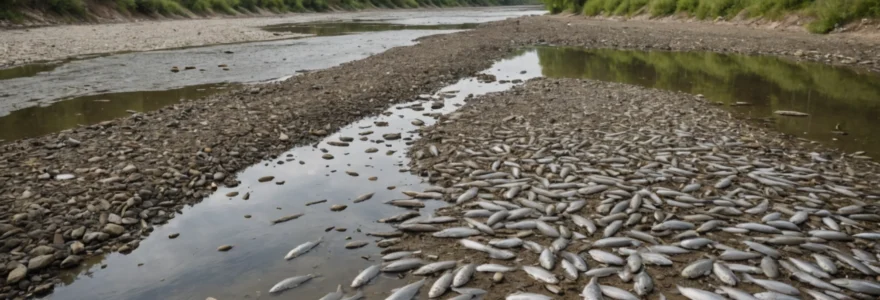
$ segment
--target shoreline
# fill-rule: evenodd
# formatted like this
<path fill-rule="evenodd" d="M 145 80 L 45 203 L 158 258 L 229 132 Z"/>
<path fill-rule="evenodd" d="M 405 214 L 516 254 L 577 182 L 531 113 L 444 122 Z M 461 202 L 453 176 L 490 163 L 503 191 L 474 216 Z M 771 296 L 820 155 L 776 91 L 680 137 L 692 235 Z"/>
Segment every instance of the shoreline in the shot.
<path fill-rule="evenodd" d="M 17 267 L 13 262 L 30 261 L 35 247 L 44 246 L 55 248 L 51 262 L 27 275 L 42 277 L 41 292 L 50 291 L 62 261 L 71 256 L 70 245 L 86 240 L 83 253 L 126 251 L 137 249 L 138 241 L 149 235 L 153 225 L 161 224 L 182 207 L 197 203 L 213 191 L 212 185 L 236 186 L 235 172 L 276 155 L 296 145 L 308 144 L 362 117 L 378 114 L 390 105 L 411 100 L 487 68 L 492 62 L 526 46 L 549 44 L 595 48 L 658 49 L 676 51 L 708 51 L 773 55 L 820 61 L 836 64 L 859 65 L 862 60 L 872 63 L 859 66 L 878 71 L 877 58 L 862 57 L 880 44 L 877 40 L 848 40 L 846 36 L 819 36 L 717 26 L 660 25 L 647 22 L 613 22 L 545 16 L 512 19 L 485 24 L 472 31 L 423 37 L 418 45 L 394 48 L 380 54 L 321 71 L 306 73 L 283 82 L 249 87 L 124 118 L 44 136 L 0 145 L 0 233 L 4 246 L 0 252 L 0 263 Z M 4 280 L 14 267 L 0 271 L 0 280 Z M 58 176 L 72 173 L 75 179 L 55 180 Z M 10 288 L 1 292 L 9 296 L 22 291 Z M 36 292 L 36 285 L 27 285 L 24 293 Z M 127 222 L 115 226 L 116 216 Z M 841 42 L 850 46 L 840 50 Z"/>

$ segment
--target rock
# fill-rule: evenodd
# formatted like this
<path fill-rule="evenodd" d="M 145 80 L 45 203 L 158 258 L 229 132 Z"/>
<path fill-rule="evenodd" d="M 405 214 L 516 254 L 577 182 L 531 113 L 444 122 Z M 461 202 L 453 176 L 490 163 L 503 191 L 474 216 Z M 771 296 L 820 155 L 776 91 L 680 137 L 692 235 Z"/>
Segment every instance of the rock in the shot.
<path fill-rule="evenodd" d="M 378 127 L 386 127 L 390 124 L 388 122 L 384 121 L 377 121 L 373 123 Z"/>
<path fill-rule="evenodd" d="M 54 289 L 54 282 L 50 282 L 50 283 L 43 284 L 38 286 L 34 289 L 34 294 L 39 295 L 41 295 L 49 293 Z"/>
<path fill-rule="evenodd" d="M 125 229 L 124 227 L 116 224 L 106 224 L 103 230 L 103 232 L 104 232 L 112 236 L 118 236 L 124 233 Z"/>
<path fill-rule="evenodd" d="M 330 154 L 326 154 L 322 155 L 322 158 L 326 160 L 329 160 L 334 158 L 334 156 Z"/>
<path fill-rule="evenodd" d="M 217 248 L 218 251 L 223 252 L 229 251 L 229 250 L 233 248 L 233 245 L 222 245 Z"/>
<path fill-rule="evenodd" d="M 230 192 L 225 195 L 227 197 L 234 197 L 240 194 L 237 192 Z"/>
<path fill-rule="evenodd" d="M 287 134 L 281 133 L 279 136 L 279 140 L 284 141 L 285 141 L 289 140 L 289 136 Z"/>
<path fill-rule="evenodd" d="M 378 152 L 378 149 L 373 147 L 369 148 L 364 151 L 367 153 L 373 153 Z"/>
<path fill-rule="evenodd" d="M 382 137 L 386 140 L 394 140 L 402 138 L 400 133 L 390 133 L 388 134 L 383 134 Z"/>
<path fill-rule="evenodd" d="M 331 206 L 330 210 L 336 212 L 344 210 L 348 207 L 345 205 L 337 205 L 339 204 Z"/>
<path fill-rule="evenodd" d="M 122 219 L 120 216 L 110 213 L 107 218 L 107 222 L 115 224 L 121 224 L 122 220 Z"/>
<path fill-rule="evenodd" d="M 28 261 L 27 269 L 30 271 L 39 270 L 44 268 L 50 265 L 55 259 L 54 255 L 50 255 L 46 254 L 48 255 L 43 255 L 32 258 Z"/>
<path fill-rule="evenodd" d="M 339 137 L 340 141 L 345 142 L 351 142 L 355 139 L 351 137 Z"/>
<path fill-rule="evenodd" d="M 359 176 L 359 172 L 358 174 L 357 172 L 348 170 L 349 171 L 345 171 L 346 174 L 351 176 L 355 177 Z"/>
<path fill-rule="evenodd" d="M 328 141 L 327 144 L 333 146 L 342 147 L 346 147 L 350 145 L 350 144 L 346 142 L 332 141 Z"/>
<path fill-rule="evenodd" d="M 492 278 L 493 282 L 498 283 L 502 282 L 504 278 L 504 277 L 503 273 L 499 272 L 496 272 L 493 276 Z"/>
<path fill-rule="evenodd" d="M 378 177 L 374 176 L 370 177 L 367 179 L 370 181 L 374 181 L 378 180 Z"/>
<path fill-rule="evenodd" d="M 325 130 L 310 130 L 310 134 L 316 136 L 324 136 L 328 135 L 328 132 Z"/>
<path fill-rule="evenodd" d="M 353 241 L 348 243 L 345 246 L 346 249 L 355 249 L 363 247 L 369 243 L 365 241 Z"/>
<path fill-rule="evenodd" d="M 55 252 L 55 248 L 53 248 L 49 246 L 43 245 L 41 245 L 36 247 L 29 252 L 30 256 L 39 256 L 44 255 L 51 254 Z"/>
<path fill-rule="evenodd" d="M 226 175 L 225 173 L 221 172 L 216 172 L 213 176 L 214 180 L 217 181 L 221 181 L 225 179 Z"/>
<path fill-rule="evenodd" d="M 84 234 L 85 230 L 85 227 L 79 227 L 71 231 L 71 234 L 70 234 L 72 238 L 77 239 L 81 238 Z"/>
<path fill-rule="evenodd" d="M 265 177 L 261 177 L 257 180 L 260 182 L 265 182 L 272 181 L 274 178 L 274 176 L 263 176 Z"/>
<path fill-rule="evenodd" d="M 83 243 L 79 241 L 75 241 L 70 245 L 71 253 L 75 254 L 79 254 L 83 252 L 85 249 L 84 245 Z"/>
<path fill-rule="evenodd" d="M 417 126 L 421 126 L 425 124 L 424 121 L 417 119 L 416 119 L 412 121 L 411 124 Z"/>
<path fill-rule="evenodd" d="M 343 232 L 347 231 L 347 228 L 341 227 L 339 227 L 334 229 L 338 232 Z"/>
<path fill-rule="evenodd" d="M 61 268 L 69 268 L 77 266 L 81 263 L 82 259 L 80 256 L 74 255 L 70 255 L 62 261 L 61 266 Z"/>
<path fill-rule="evenodd" d="M 134 172 L 138 170 L 138 169 L 135 165 L 131 164 L 128 165 L 122 169 L 122 173 L 125 174 L 129 174 Z"/>
<path fill-rule="evenodd" d="M 252 216 L 248 214 L 248 215 L 243 216 L 246 218 L 251 218 Z"/>
<path fill-rule="evenodd" d="M 800 56 L 799 57 L 804 56 L 804 54 L 805 54 L 803 50 L 798 50 L 794 52 L 795 57 L 796 56 Z"/>
<path fill-rule="evenodd" d="M 173 233 L 168 236 L 170 239 L 174 239 L 178 237 L 181 234 L 177 233 Z"/>
<path fill-rule="evenodd" d="M 92 242 L 93 241 L 103 241 L 109 238 L 109 234 L 102 232 L 91 232 L 86 234 L 85 234 L 83 239 L 84 243 L 88 244 Z"/>
<path fill-rule="evenodd" d="M 18 282 L 24 278 L 25 278 L 27 274 L 28 268 L 21 264 L 19 264 L 16 268 L 9 272 L 8 276 L 7 277 L 7 284 L 13 284 Z"/>

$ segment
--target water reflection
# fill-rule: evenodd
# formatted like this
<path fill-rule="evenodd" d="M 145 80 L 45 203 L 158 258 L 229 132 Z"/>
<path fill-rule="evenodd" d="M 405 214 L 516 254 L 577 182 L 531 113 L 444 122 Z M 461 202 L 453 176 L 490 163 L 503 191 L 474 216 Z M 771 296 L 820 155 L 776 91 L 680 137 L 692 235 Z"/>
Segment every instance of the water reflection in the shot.
<path fill-rule="evenodd" d="M 468 23 L 454 24 L 412 25 L 385 23 L 359 22 L 317 22 L 315 23 L 303 23 L 281 24 L 264 27 L 263 29 L 272 32 L 286 32 L 302 34 L 309 34 L 319 36 L 332 36 L 343 35 L 361 32 L 371 32 L 401 30 L 459 30 L 476 28 L 477 23 Z"/>
<path fill-rule="evenodd" d="M 617 50 L 543 47 L 535 50 L 539 57 L 543 75 L 550 77 L 584 78 L 626 83 L 656 88 L 704 95 L 710 101 L 723 103 L 727 108 L 752 118 L 766 119 L 782 132 L 822 142 L 849 152 L 864 150 L 876 156 L 880 155 L 880 138 L 875 137 L 873 130 L 880 127 L 880 75 L 809 62 L 795 62 L 779 58 L 708 53 L 626 51 Z M 810 117 L 798 118 L 773 115 L 775 110 L 791 110 L 809 113 Z M 833 132 L 837 126 L 848 134 L 844 135 Z M 733 105 L 738 102 L 747 102 L 749 105 Z"/>
<path fill-rule="evenodd" d="M 152 111 L 185 100 L 190 100 L 199 98 L 226 90 L 230 86 L 226 84 L 208 84 L 161 91 L 146 91 L 115 93 L 79 97 L 54 103 L 44 107 L 36 106 L 14 111 L 7 115 L 0 117 L 0 141 L 9 141 L 38 136 L 71 128 L 81 125 L 89 125 L 116 118 L 130 115 L 130 111 L 143 112 Z"/>
<path fill-rule="evenodd" d="M 39 63 L 37 64 L 31 64 L 13 67 L 4 69 L 0 68 L 0 80 L 12 79 L 13 78 L 33 76 L 39 73 L 43 72 L 47 72 L 55 69 L 59 64 L 53 64 Z"/>
<path fill-rule="evenodd" d="M 63 276 L 78 278 L 67 286 L 58 286 L 50 299 L 204 299 L 209 296 L 219 299 L 234 299 L 266 297 L 284 299 L 316 299 L 335 289 L 338 283 L 347 287 L 359 270 L 378 262 L 380 249 L 373 244 L 354 250 L 343 249 L 349 239 L 375 241 L 365 233 L 392 230 L 385 224 L 375 223 L 379 219 L 407 211 L 381 202 L 404 197 L 401 191 L 426 189 L 419 177 L 402 170 L 409 164 L 406 155 L 408 141 L 417 138 L 412 120 L 422 119 L 427 127 L 435 122 L 424 113 L 450 113 L 463 103 L 468 93 L 477 95 L 509 89 L 513 84 L 481 83 L 473 79 L 465 79 L 442 90 L 458 92 L 439 109 L 431 109 L 431 101 L 419 101 L 390 108 L 387 115 L 361 120 L 343 128 L 317 145 L 298 147 L 280 155 L 276 159 L 253 166 L 238 174 L 241 185 L 235 189 L 222 188 L 198 205 L 186 209 L 167 224 L 159 227 L 130 255 L 115 253 L 105 257 L 106 270 L 95 265 L 85 270 L 75 270 Z M 488 71 L 501 79 L 528 79 L 539 75 L 538 55 L 532 54 L 528 57 L 498 62 Z M 316 272 L 323 276 L 293 290 L 277 295 L 267 295 L 268 288 L 284 278 Z M 412 279 L 382 276 L 364 289 L 368 298 L 376 298 Z M 284 255 L 297 245 L 319 237 L 325 238 L 323 243 L 305 255 L 289 261 L 283 259 Z M 304 213 L 299 219 L 271 226 L 270 220 L 297 213 Z M 356 138 L 348 147 L 329 146 L 326 141 L 338 141 L 342 136 Z M 428 201 L 420 213 L 429 214 L 444 202 Z M 403 140 L 381 141 L 381 136 L 387 133 L 402 133 Z M 356 204 L 351 201 L 360 195 L 375 192 L 371 200 Z M 335 204 L 349 205 L 343 212 L 330 212 L 329 207 Z M 235 246 L 230 252 L 217 252 L 216 247 L 230 243 Z M 275 176 L 274 182 L 258 183 L 258 177 Z M 360 140 L 359 132 L 373 131 L 365 142 Z M 336 157 L 331 160 L 322 159 L 323 148 Z M 346 228 L 346 232 L 324 231 L 329 227 Z M 309 202 L 324 199 L 328 202 L 305 207 Z M 423 112 L 408 108 L 412 104 L 424 107 Z M 181 234 L 175 240 L 167 239 L 172 232 Z M 364 153 L 371 146 L 380 150 L 375 153 Z M 388 122 L 388 126 L 378 127 L 376 121 Z M 344 171 L 355 171 L 359 176 L 350 176 Z M 226 197 L 232 191 L 240 192 L 238 196 Z M 250 192 L 249 201 L 241 197 Z"/>

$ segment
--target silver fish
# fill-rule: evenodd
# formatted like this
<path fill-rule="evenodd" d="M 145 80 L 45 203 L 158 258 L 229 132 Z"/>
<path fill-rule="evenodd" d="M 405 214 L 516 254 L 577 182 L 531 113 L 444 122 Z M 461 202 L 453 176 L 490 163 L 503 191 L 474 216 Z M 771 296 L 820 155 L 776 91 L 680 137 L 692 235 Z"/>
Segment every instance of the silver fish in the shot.
<path fill-rule="evenodd" d="M 778 292 L 783 294 L 792 295 L 800 295 L 799 291 L 795 288 L 788 284 L 777 281 L 769 280 L 756 279 L 745 273 L 745 279 L 758 285 L 768 290 Z"/>
<path fill-rule="evenodd" d="M 569 279 L 574 281 L 577 280 L 579 274 L 579 270 L 572 263 L 567 260 L 563 259 L 561 262 L 562 267 L 564 272 L 564 275 Z"/>
<path fill-rule="evenodd" d="M 602 294 L 606 296 L 614 299 L 623 300 L 639 300 L 639 298 L 625 290 L 616 287 L 603 285 L 599 285 Z"/>
<path fill-rule="evenodd" d="M 277 293 L 300 286 L 302 284 L 318 276 L 313 274 L 305 275 L 287 278 L 279 282 L 272 287 L 269 291 L 271 293 Z"/>
<path fill-rule="evenodd" d="M 386 255 L 381 258 L 385 261 L 391 261 L 411 256 L 416 253 L 415 252 L 407 251 L 399 251 L 397 252 L 393 252 Z"/>
<path fill-rule="evenodd" d="M 645 296 L 649 294 L 653 290 L 654 286 L 653 281 L 649 274 L 643 270 L 643 271 L 636 274 L 634 279 L 635 281 L 634 285 L 634 289 L 637 295 L 641 296 Z"/>
<path fill-rule="evenodd" d="M 374 278 L 380 273 L 380 265 L 373 265 L 368 267 L 359 273 L 354 279 L 351 284 L 351 288 L 357 288 L 362 286 L 366 284 Z"/>
<path fill-rule="evenodd" d="M 387 265 L 380 270 L 383 272 L 403 272 L 411 270 L 422 266 L 425 262 L 418 258 L 410 258 L 408 259 L 403 259 L 395 261 Z"/>
<path fill-rule="evenodd" d="M 714 260 L 712 259 L 702 259 L 690 264 L 681 271 L 681 276 L 687 278 L 692 279 L 708 275 L 712 271 Z"/>
<path fill-rule="evenodd" d="M 519 292 L 505 296 L 505 300 L 551 300 L 554 298 L 552 297 L 540 294 L 532 293 Z"/>
<path fill-rule="evenodd" d="M 414 275 L 427 275 L 443 271 L 454 268 L 458 262 L 455 261 L 439 261 L 441 262 L 436 262 L 424 265 L 412 273 Z"/>
<path fill-rule="evenodd" d="M 858 280 L 848 279 L 835 279 L 830 282 L 837 286 L 842 287 L 855 292 L 878 296 L 880 296 L 880 283 L 873 281 Z"/>
<path fill-rule="evenodd" d="M 552 273 L 544 269 L 539 267 L 529 266 L 523 266 L 522 268 L 528 275 L 534 279 L 541 281 L 545 283 L 556 284 L 560 281 Z"/>
<path fill-rule="evenodd" d="M 582 291 L 581 296 L 586 300 L 603 300 L 601 288 L 597 282 L 597 277 L 592 277 L 588 283 Z"/>
<path fill-rule="evenodd" d="M 363 291 L 359 290 L 355 293 L 356 294 L 349 297 L 344 298 L 341 300 L 359 300 L 365 298 Z"/>
<path fill-rule="evenodd" d="M 677 285 L 677 288 L 681 294 L 689 299 L 694 300 L 722 300 L 726 299 L 722 296 L 711 292 L 693 288 L 684 287 Z"/>
<path fill-rule="evenodd" d="M 503 265 L 495 264 L 483 264 L 476 267 L 476 271 L 483 272 L 490 272 L 494 273 L 501 272 L 501 273 L 513 271 L 517 269 L 516 267 L 512 267 Z"/>
<path fill-rule="evenodd" d="M 618 256 L 601 250 L 593 249 L 588 251 L 589 255 L 596 261 L 610 265 L 625 265 L 624 260 Z"/>
<path fill-rule="evenodd" d="M 742 290 L 730 287 L 724 286 L 719 286 L 719 288 L 723 290 L 728 296 L 729 297 L 735 300 L 759 300 L 751 294 Z"/>
<path fill-rule="evenodd" d="M 426 279 L 423 279 L 416 282 L 407 285 L 398 289 L 386 298 L 386 300 L 409 300 L 413 299 L 420 289 L 425 283 Z"/>
<path fill-rule="evenodd" d="M 341 300 L 344 295 L 341 284 L 340 286 L 339 284 L 336 291 L 334 292 L 329 293 L 323 297 L 318 300 Z"/>
<path fill-rule="evenodd" d="M 775 259 L 768 257 L 763 257 L 760 264 L 762 272 L 769 278 L 776 278 L 780 276 L 779 267 Z"/>
<path fill-rule="evenodd" d="M 287 253 L 284 258 L 286 260 L 290 260 L 306 253 L 321 243 L 324 237 L 320 237 L 320 238 L 314 241 L 309 241 L 302 244 L 296 247 Z"/>
<path fill-rule="evenodd" d="M 450 228 L 447 228 L 437 232 L 432 233 L 432 236 L 442 238 L 460 238 L 473 236 L 482 234 L 481 231 L 472 228 L 466 227 L 454 227 Z"/>
<path fill-rule="evenodd" d="M 359 196 L 355 199 L 353 201 L 354 203 L 358 203 L 366 201 L 370 199 L 371 199 L 374 194 L 375 193 L 367 193 L 369 194 L 364 194 Z"/>
<path fill-rule="evenodd" d="M 713 263 L 713 272 L 716 277 L 722 282 L 730 286 L 736 286 L 738 279 L 734 273 L 724 264 L 717 262 Z"/>
<path fill-rule="evenodd" d="M 548 270 L 552 270 L 555 264 L 555 257 L 553 253 L 554 252 L 551 252 L 549 248 L 545 248 L 539 256 L 539 262 L 542 267 Z"/>
<path fill-rule="evenodd" d="M 442 296 L 450 287 L 452 283 L 453 279 L 453 274 L 447 271 L 436 280 L 429 290 L 428 294 L 429 298 L 436 298 Z"/>
<path fill-rule="evenodd" d="M 617 267 L 607 267 L 603 268 L 597 268 L 591 269 L 584 273 L 585 276 L 592 277 L 604 277 L 619 273 L 622 269 Z"/>

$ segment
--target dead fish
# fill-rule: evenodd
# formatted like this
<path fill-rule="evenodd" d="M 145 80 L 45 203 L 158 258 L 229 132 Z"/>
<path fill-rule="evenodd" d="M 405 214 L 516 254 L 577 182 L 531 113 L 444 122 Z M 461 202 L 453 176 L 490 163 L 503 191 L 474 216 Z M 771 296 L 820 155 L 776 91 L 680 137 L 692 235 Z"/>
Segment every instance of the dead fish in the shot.
<path fill-rule="evenodd" d="M 496 239 L 490 240 L 488 244 L 491 246 L 504 249 L 511 248 L 521 247 L 523 244 L 523 240 L 522 240 L 518 238 L 511 238 L 507 239 Z"/>
<path fill-rule="evenodd" d="M 452 227 L 433 233 L 432 236 L 442 238 L 461 238 L 479 235 L 483 233 L 478 230 L 467 227 Z"/>
<path fill-rule="evenodd" d="M 422 266 L 425 262 L 418 258 L 410 258 L 408 259 L 403 259 L 395 261 L 387 265 L 380 270 L 383 272 L 403 272 L 411 270 Z"/>
<path fill-rule="evenodd" d="M 434 273 L 443 271 L 454 268 L 458 262 L 454 261 L 439 261 L 441 262 L 436 262 L 425 265 L 413 272 L 413 275 L 429 275 Z"/>
<path fill-rule="evenodd" d="M 690 264 L 681 271 L 681 276 L 687 278 L 692 279 L 708 275 L 712 271 L 714 260 L 712 259 L 702 259 Z"/>
<path fill-rule="evenodd" d="M 724 264 L 717 262 L 713 263 L 713 274 L 722 282 L 730 286 L 736 286 L 738 279 L 734 273 Z"/>
<path fill-rule="evenodd" d="M 359 290 L 358 290 L 356 294 L 346 298 L 341 299 L 344 300 L 359 300 L 364 298 L 365 297 L 363 291 Z"/>
<path fill-rule="evenodd" d="M 309 274 L 305 275 L 287 278 L 279 282 L 272 287 L 269 291 L 271 293 L 277 293 L 300 286 L 302 284 L 314 278 L 318 277 L 318 275 Z"/>
<path fill-rule="evenodd" d="M 689 299 L 694 300 L 722 300 L 726 299 L 722 296 L 711 292 L 693 288 L 683 287 L 679 285 L 675 285 L 681 294 Z"/>
<path fill-rule="evenodd" d="M 532 293 L 519 292 L 505 296 L 505 300 L 551 300 L 554 298 L 552 297 L 540 294 Z"/>
<path fill-rule="evenodd" d="M 320 238 L 314 241 L 309 241 L 302 244 L 289 251 L 284 258 L 286 260 L 290 260 L 306 253 L 321 243 L 324 237 L 320 237 Z"/>
<path fill-rule="evenodd" d="M 588 283 L 582 291 L 581 296 L 586 300 L 603 300 L 601 288 L 597 282 L 597 277 L 592 277 Z"/>
<path fill-rule="evenodd" d="M 730 287 L 724 286 L 719 286 L 719 288 L 723 290 L 728 296 L 729 297 L 735 300 L 759 300 L 751 294 L 742 290 Z"/>
<path fill-rule="evenodd" d="M 775 249 L 765 245 L 756 242 L 750 241 L 743 241 L 743 243 L 747 245 L 749 248 L 753 250 L 761 253 L 775 259 L 780 257 L 780 252 Z"/>
<path fill-rule="evenodd" d="M 490 235 L 494 235 L 494 231 L 491 227 L 476 220 L 469 218 L 464 218 L 465 221 L 478 230 L 482 232 Z"/>
<path fill-rule="evenodd" d="M 489 272 L 496 273 L 500 272 L 501 273 L 513 271 L 517 269 L 516 267 L 512 267 L 503 265 L 493 264 L 483 264 L 476 267 L 476 271 L 481 272 Z"/>
<path fill-rule="evenodd" d="M 653 226 L 652 229 L 654 231 L 659 231 L 670 230 L 677 231 L 694 229 L 695 227 L 693 223 L 686 222 L 677 220 L 671 220 Z"/>
<path fill-rule="evenodd" d="M 539 256 L 539 262 L 542 267 L 548 270 L 552 270 L 555 264 L 555 257 L 553 253 L 554 252 L 551 252 L 549 248 L 545 248 Z"/>
<path fill-rule="evenodd" d="M 352 282 L 351 287 L 354 288 L 358 288 L 368 283 L 380 273 L 380 265 L 371 265 L 362 271 L 356 276 Z"/>
<path fill-rule="evenodd" d="M 429 290 L 428 294 L 429 298 L 436 298 L 442 296 L 449 288 L 452 283 L 453 278 L 453 274 L 450 272 L 446 272 L 436 280 Z"/>
<path fill-rule="evenodd" d="M 544 269 L 539 267 L 529 266 L 523 266 L 522 269 L 531 277 L 536 280 L 546 283 L 552 284 L 556 284 L 560 281 L 550 272 Z"/>
<path fill-rule="evenodd" d="M 613 299 L 624 300 L 639 300 L 639 298 L 625 290 L 616 287 L 603 285 L 598 285 L 603 295 Z"/>
<path fill-rule="evenodd" d="M 560 236 L 560 234 L 558 230 L 552 226 L 542 221 L 535 221 L 538 230 L 544 235 L 549 237 L 553 237 L 555 238 Z"/>
<path fill-rule="evenodd" d="M 397 229 L 406 232 L 435 232 L 440 231 L 440 228 L 432 225 L 426 224 L 422 224 L 414 223 L 412 224 L 401 224 L 397 226 Z"/>
<path fill-rule="evenodd" d="M 760 264 L 762 272 L 769 278 L 776 278 L 780 276 L 779 267 L 775 259 L 768 257 L 763 257 Z"/>
<path fill-rule="evenodd" d="M 414 255 L 415 253 L 416 252 L 406 251 L 399 251 L 397 252 L 393 252 L 386 255 L 382 257 L 383 260 L 388 261 L 396 260 Z"/>
<path fill-rule="evenodd" d="M 500 210 L 491 215 L 488 219 L 485 225 L 492 226 L 501 221 L 507 219 L 510 214 L 507 210 Z"/>
<path fill-rule="evenodd" d="M 762 256 L 756 253 L 742 251 L 734 249 L 728 249 L 723 252 L 718 258 L 722 260 L 731 261 L 748 260 L 757 258 Z"/>
<path fill-rule="evenodd" d="M 358 196 L 356 199 L 353 200 L 354 203 L 358 203 L 366 201 L 370 199 L 371 199 L 374 194 L 375 193 L 369 193 Z"/>
<path fill-rule="evenodd" d="M 783 294 L 792 295 L 800 295 L 799 291 L 795 288 L 788 284 L 777 281 L 769 280 L 756 279 L 745 273 L 745 279 L 750 282 L 752 282 L 768 290 L 778 292 Z"/>
<path fill-rule="evenodd" d="M 452 282 L 451 287 L 460 287 L 466 284 L 472 277 L 474 273 L 477 268 L 475 264 L 467 264 L 458 269 L 455 273 Z"/>
<path fill-rule="evenodd" d="M 878 296 L 880 296 L 880 283 L 875 281 L 871 281 L 848 279 L 835 279 L 830 282 L 837 286 L 842 287 L 855 292 Z"/>
<path fill-rule="evenodd" d="M 396 200 L 392 200 L 385 202 L 385 204 L 389 204 L 395 206 L 406 208 L 424 208 L 425 206 L 424 202 L 420 201 L 421 200 L 407 199 L 398 199 Z"/>
<path fill-rule="evenodd" d="M 339 284 L 336 291 L 334 292 L 329 293 L 323 297 L 318 300 L 340 300 L 344 295 L 341 284 L 340 286 Z"/>
<path fill-rule="evenodd" d="M 422 280 L 415 282 L 400 288 L 396 291 L 386 298 L 386 300 L 408 300 L 412 299 L 417 294 L 419 290 L 425 283 L 426 279 L 422 279 Z"/>
<path fill-rule="evenodd" d="M 624 260 L 618 256 L 601 250 L 593 249 L 588 251 L 589 255 L 596 261 L 610 265 L 625 265 Z"/>
<path fill-rule="evenodd" d="M 590 277 L 604 277 L 619 273 L 621 270 L 621 268 L 615 267 L 606 267 L 604 268 L 597 268 L 591 269 L 584 273 L 585 276 Z"/>
<path fill-rule="evenodd" d="M 479 190 L 479 188 L 475 187 L 469 189 L 459 196 L 456 201 L 456 204 L 461 204 L 472 199 L 476 197 Z"/>
<path fill-rule="evenodd" d="M 567 260 L 563 259 L 561 262 L 562 268 L 564 272 L 565 277 L 571 280 L 577 280 L 577 279 L 579 275 L 579 270 L 572 263 Z"/>

